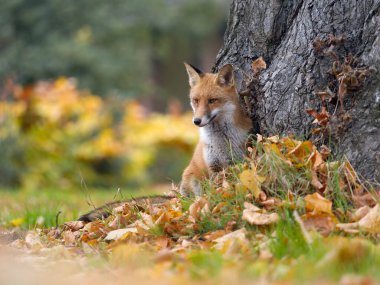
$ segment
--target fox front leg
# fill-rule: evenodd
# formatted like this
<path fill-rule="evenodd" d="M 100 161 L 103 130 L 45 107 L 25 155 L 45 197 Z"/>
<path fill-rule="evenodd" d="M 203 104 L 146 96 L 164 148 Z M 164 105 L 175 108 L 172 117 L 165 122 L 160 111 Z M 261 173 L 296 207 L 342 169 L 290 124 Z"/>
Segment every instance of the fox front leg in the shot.
<path fill-rule="evenodd" d="M 188 197 L 192 195 L 192 194 L 196 196 L 196 197 L 201 196 L 202 192 L 202 190 L 201 183 L 194 177 L 189 178 L 191 179 L 183 179 L 180 186 L 180 194 L 183 196 Z"/>

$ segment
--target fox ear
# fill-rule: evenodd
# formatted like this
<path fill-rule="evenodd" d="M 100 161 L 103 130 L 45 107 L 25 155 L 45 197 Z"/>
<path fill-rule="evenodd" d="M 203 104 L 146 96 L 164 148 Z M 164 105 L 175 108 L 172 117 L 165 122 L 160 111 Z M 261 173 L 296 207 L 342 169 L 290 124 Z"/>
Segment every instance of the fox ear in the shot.
<path fill-rule="evenodd" d="M 220 70 L 217 75 L 216 83 L 221 86 L 227 87 L 229 86 L 233 86 L 234 84 L 234 72 L 233 68 L 231 64 L 225 64 Z"/>
<path fill-rule="evenodd" d="M 199 81 L 202 76 L 203 76 L 203 72 L 197 68 L 189 64 L 185 63 L 184 64 L 189 77 L 189 83 L 190 87 L 192 87 L 196 85 Z"/>

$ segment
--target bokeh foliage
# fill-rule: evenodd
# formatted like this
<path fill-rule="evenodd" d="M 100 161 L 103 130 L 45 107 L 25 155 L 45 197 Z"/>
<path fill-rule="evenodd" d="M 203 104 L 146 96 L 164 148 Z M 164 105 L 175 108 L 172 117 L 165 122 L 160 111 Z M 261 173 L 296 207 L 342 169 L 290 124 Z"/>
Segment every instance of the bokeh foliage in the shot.
<path fill-rule="evenodd" d="M 164 109 L 170 97 L 179 97 L 186 101 L 186 87 L 183 83 L 186 76 L 181 62 L 188 61 L 199 63 L 213 44 L 220 39 L 224 29 L 227 0 L 129 0 L 125 1 L 115 0 L 88 0 L 72 1 L 50 0 L 2 0 L 0 12 L 0 79 L 13 75 L 18 83 L 29 84 L 45 79 L 53 79 L 61 76 L 76 77 L 80 86 L 88 89 L 97 94 L 106 95 L 112 94 L 149 99 L 151 106 Z M 160 94 L 159 101 L 156 94 Z"/>
<path fill-rule="evenodd" d="M 191 155 L 192 149 L 197 140 L 197 131 L 191 125 L 191 114 L 182 114 L 173 107 L 171 114 L 149 113 L 147 109 L 135 101 L 111 98 L 105 99 L 77 89 L 74 79 L 61 78 L 51 82 L 41 82 L 33 86 L 23 87 L 18 86 L 14 88 L 12 100 L 0 102 L 0 152 L 2 156 L 0 170 L 0 186 L 18 186 L 36 189 L 43 187 L 66 189 L 80 187 L 84 181 L 89 187 L 120 187 L 147 184 L 153 182 L 171 182 L 167 178 L 178 180 L 182 170 Z M 171 164 L 178 166 L 173 168 Z M 170 156 L 172 160 L 166 159 Z"/>

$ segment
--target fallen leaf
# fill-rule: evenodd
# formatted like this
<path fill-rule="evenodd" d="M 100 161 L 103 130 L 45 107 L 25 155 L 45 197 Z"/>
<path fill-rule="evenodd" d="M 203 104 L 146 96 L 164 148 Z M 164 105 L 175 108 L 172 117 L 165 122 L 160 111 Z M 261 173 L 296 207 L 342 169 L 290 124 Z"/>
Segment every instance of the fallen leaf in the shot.
<path fill-rule="evenodd" d="M 65 230 L 77 231 L 77 230 L 81 229 L 85 226 L 85 222 L 81 221 L 72 221 L 64 223 L 63 228 Z"/>
<path fill-rule="evenodd" d="M 203 213 L 207 212 L 207 208 L 209 213 L 210 209 L 209 211 L 209 203 L 206 199 L 202 197 L 198 197 L 195 202 L 190 205 L 189 210 L 189 216 L 191 217 L 194 222 L 200 219 L 201 213 Z M 205 208 L 206 206 L 206 210 L 202 210 Z"/>
<path fill-rule="evenodd" d="M 320 194 L 316 192 L 312 194 L 310 194 L 305 196 L 304 201 L 305 199 L 305 207 L 308 212 L 323 213 L 333 215 L 332 212 L 332 202 L 329 200 L 320 195 Z"/>
<path fill-rule="evenodd" d="M 257 212 L 261 212 L 262 210 L 262 209 L 252 204 L 253 203 L 244 202 L 244 208 L 249 210 L 252 211 Z"/>
<path fill-rule="evenodd" d="M 351 216 L 351 221 L 355 222 L 360 220 L 365 216 L 368 214 L 371 209 L 370 207 L 366 205 L 360 208 L 355 210 L 355 211 Z"/>
<path fill-rule="evenodd" d="M 322 157 L 322 158 L 325 162 L 326 160 L 331 153 L 331 151 L 326 145 L 322 145 L 320 149 L 320 153 Z"/>
<path fill-rule="evenodd" d="M 311 172 L 312 178 L 311 183 L 318 191 L 322 192 L 325 187 L 319 180 L 316 172 L 314 171 Z"/>
<path fill-rule="evenodd" d="M 359 224 L 359 228 L 364 231 L 370 233 L 380 233 L 380 204 L 377 204 L 376 206 L 369 211 L 367 215 L 366 215 L 358 222 Z"/>
<path fill-rule="evenodd" d="M 172 261 L 174 257 L 175 256 L 173 251 L 166 248 L 164 248 L 158 252 L 154 258 L 154 261 L 158 263 L 163 262 Z"/>
<path fill-rule="evenodd" d="M 221 237 L 227 234 L 228 233 L 224 230 L 217 230 L 215 231 L 209 232 L 203 235 L 203 237 L 207 240 L 208 240 L 212 241 Z"/>
<path fill-rule="evenodd" d="M 235 254 L 236 253 L 240 253 L 244 251 L 249 250 L 249 246 L 248 248 L 249 243 L 248 239 L 246 237 L 247 232 L 245 228 L 244 228 L 234 231 L 214 240 L 215 245 L 213 247 L 221 251 L 227 255 Z"/>
<path fill-rule="evenodd" d="M 259 197 L 261 189 L 260 188 L 262 183 L 265 181 L 266 177 L 258 175 L 256 171 L 256 169 L 254 165 L 252 165 L 250 170 L 244 170 L 239 176 L 241 183 L 250 190 L 252 191 L 252 193 L 256 199 Z"/>
<path fill-rule="evenodd" d="M 65 230 L 62 234 L 64 241 L 65 246 L 75 246 L 76 244 L 76 236 L 73 231 L 68 230 L 66 232 Z"/>
<path fill-rule="evenodd" d="M 273 224 L 277 222 L 279 218 L 277 213 L 268 213 L 270 214 L 264 213 L 260 213 L 252 210 L 246 209 L 243 212 L 243 214 L 242 219 L 252 225 L 268 225 Z"/>
<path fill-rule="evenodd" d="M 303 221 L 305 227 L 307 231 L 314 230 L 320 233 L 324 236 L 328 236 L 335 229 L 336 219 L 335 219 L 330 215 L 325 214 L 309 213 L 305 213 L 301 218 Z"/>
<path fill-rule="evenodd" d="M 26 236 L 25 238 L 25 242 L 28 248 L 33 251 L 38 251 L 42 249 L 43 247 L 39 234 L 35 231 L 29 231 Z"/>
<path fill-rule="evenodd" d="M 314 147 L 312 142 L 310 141 L 304 141 L 299 144 L 293 149 L 287 153 L 287 157 L 294 163 L 298 164 L 299 165 L 304 165 L 312 152 Z"/>
<path fill-rule="evenodd" d="M 357 222 L 351 223 L 347 223 L 337 224 L 336 226 L 340 229 L 345 231 L 349 231 L 353 230 L 357 232 L 361 231 L 363 232 L 376 234 L 380 233 L 380 204 L 377 204 L 376 206 L 369 211 L 367 215 L 365 215 L 362 219 Z"/>
<path fill-rule="evenodd" d="M 135 227 L 131 227 L 131 228 L 118 229 L 116 230 L 110 231 L 104 239 L 108 241 L 113 240 L 118 240 L 122 238 L 126 233 L 137 233 L 137 229 Z"/>

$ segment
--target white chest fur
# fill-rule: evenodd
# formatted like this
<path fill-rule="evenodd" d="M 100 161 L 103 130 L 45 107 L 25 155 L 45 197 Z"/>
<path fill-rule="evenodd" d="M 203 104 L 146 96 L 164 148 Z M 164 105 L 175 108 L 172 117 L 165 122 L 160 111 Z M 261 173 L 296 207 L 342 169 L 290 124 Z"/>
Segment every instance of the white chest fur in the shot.
<path fill-rule="evenodd" d="M 248 135 L 248 131 L 237 127 L 233 120 L 233 116 L 227 116 L 217 121 L 212 122 L 208 125 L 200 129 L 200 138 L 204 146 L 203 154 L 206 163 L 212 171 L 219 171 L 232 162 L 242 160 L 244 153 L 244 145 Z"/>

